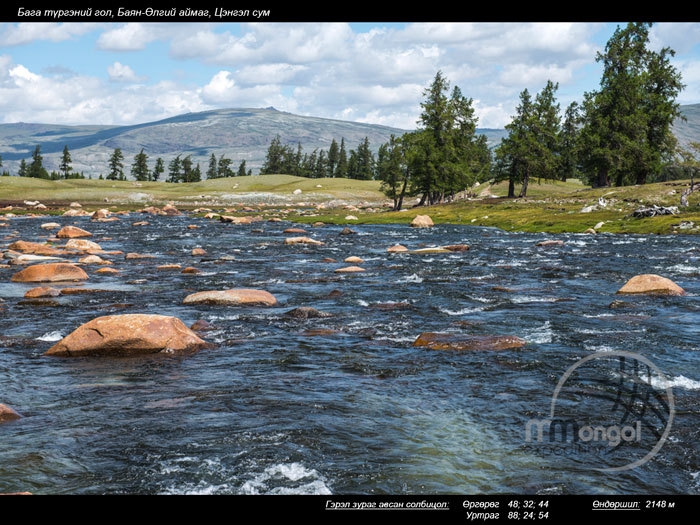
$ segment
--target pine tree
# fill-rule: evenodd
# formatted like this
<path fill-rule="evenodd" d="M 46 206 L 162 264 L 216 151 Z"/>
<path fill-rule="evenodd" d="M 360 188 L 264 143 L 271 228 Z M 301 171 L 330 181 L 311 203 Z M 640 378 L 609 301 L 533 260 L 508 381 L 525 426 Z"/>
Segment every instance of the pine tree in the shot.
<path fill-rule="evenodd" d="M 559 165 L 560 179 L 567 182 L 567 179 L 579 177 L 579 153 L 580 143 L 579 132 L 580 120 L 579 107 L 578 103 L 574 101 L 567 107 L 564 118 L 559 137 L 559 154 L 560 160 Z"/>
<path fill-rule="evenodd" d="M 155 165 L 153 171 L 151 172 L 150 181 L 158 181 L 160 177 L 165 171 L 163 158 L 157 157 Z"/>
<path fill-rule="evenodd" d="M 207 179 L 213 179 L 218 178 L 218 174 L 217 161 L 216 157 L 214 153 L 212 153 L 209 160 L 208 171 L 207 169 L 206 175 Z"/>
<path fill-rule="evenodd" d="M 190 154 L 182 160 L 182 170 L 181 181 L 185 183 L 192 182 L 193 174 L 192 162 Z"/>
<path fill-rule="evenodd" d="M 32 161 L 28 168 L 27 176 L 34 178 L 42 178 L 46 179 L 50 178 L 49 174 L 43 166 L 43 158 L 40 152 L 40 147 L 41 146 L 37 145 L 32 155 Z"/>
<path fill-rule="evenodd" d="M 234 175 L 230 167 L 232 160 L 227 158 L 222 154 L 220 157 L 218 162 L 217 173 L 218 178 L 231 177 Z"/>
<path fill-rule="evenodd" d="M 341 178 L 347 177 L 348 161 L 344 138 L 341 138 L 341 143 L 338 156 L 338 160 L 337 165 L 334 172 L 334 177 Z"/>
<path fill-rule="evenodd" d="M 68 179 L 68 173 L 72 170 L 71 163 L 71 157 L 67 145 L 65 145 L 63 150 L 62 157 L 59 169 L 63 174 L 63 179 Z"/>
<path fill-rule="evenodd" d="M 174 183 L 179 183 L 182 178 L 182 162 L 179 155 L 169 162 L 168 168 L 169 174 L 167 182 Z"/>
<path fill-rule="evenodd" d="M 340 151 L 337 143 L 335 139 L 332 139 L 332 141 L 328 151 L 327 159 L 328 165 L 328 177 L 335 177 L 335 171 L 338 164 Z"/>
<path fill-rule="evenodd" d="M 147 161 L 149 157 L 144 152 L 142 148 L 139 154 L 135 155 L 131 170 L 131 175 L 138 181 L 148 181 L 150 177 Z"/>
<path fill-rule="evenodd" d="M 246 168 L 246 161 L 244 160 L 242 160 L 240 164 L 237 172 L 237 176 L 245 176 L 247 175 Z"/>
<path fill-rule="evenodd" d="M 28 175 L 28 167 L 25 159 L 21 159 L 20 166 L 18 172 L 18 176 L 23 177 L 27 177 Z"/>
<path fill-rule="evenodd" d="M 109 165 L 110 171 L 106 178 L 109 180 L 121 180 L 124 178 L 123 171 L 123 154 L 120 148 L 116 148 L 111 156 L 109 161 Z"/>

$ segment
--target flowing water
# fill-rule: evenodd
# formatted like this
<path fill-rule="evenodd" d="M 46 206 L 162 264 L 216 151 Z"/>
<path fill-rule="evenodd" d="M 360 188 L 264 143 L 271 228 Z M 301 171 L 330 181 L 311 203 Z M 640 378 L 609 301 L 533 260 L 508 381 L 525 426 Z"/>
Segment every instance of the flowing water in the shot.
<path fill-rule="evenodd" d="M 543 234 L 510 233 L 491 228 L 443 225 L 421 230 L 402 225 L 352 225 L 357 235 L 339 235 L 339 225 L 308 229 L 324 246 L 282 245 L 288 223 L 226 224 L 185 217 L 148 217 L 149 226 L 132 227 L 133 216 L 110 223 L 92 223 L 81 217 L 58 221 L 88 229 L 105 250 L 154 254 L 156 259 L 126 260 L 120 255 L 111 258 L 123 273 L 103 276 L 89 265 L 86 286 L 110 291 L 54 298 L 53 305 L 19 304 L 31 285 L 9 281 L 18 267 L 0 269 L 0 400 L 23 415 L 21 420 L 0 424 L 0 492 L 67 493 L 401 494 L 462 493 L 625 493 L 700 493 L 700 340 L 700 244 L 694 236 Z M 555 455 L 525 446 L 524 431 L 527 420 L 547 417 L 554 389 L 565 371 L 586 355 L 619 350 L 638 353 L 653 362 L 668 378 L 653 377 L 657 388 L 672 387 L 676 411 L 668 437 L 657 455 L 641 466 L 620 472 L 601 472 L 592 467 L 618 465 L 614 461 L 569 454 Z M 198 319 L 209 321 L 216 328 L 200 335 L 218 346 L 187 356 L 154 355 L 134 358 L 51 358 L 43 355 L 50 346 L 95 316 L 125 313 L 156 313 L 178 317 L 189 326 Z M 519 336 L 528 344 L 511 350 L 454 352 L 412 346 L 421 332 Z M 182 298 L 193 291 L 258 287 L 276 295 L 279 307 L 182 306 Z M 614 293 L 633 275 L 652 272 L 672 279 L 688 292 L 685 296 L 618 296 Z M 460 243 L 471 245 L 469 252 L 442 254 L 387 254 L 386 248 L 399 242 L 410 249 Z M 43 219 L 13 219 L 3 233 L 18 232 L 18 240 L 41 241 Z M 295 320 L 283 314 L 297 306 L 311 306 L 334 315 L 330 318 Z M 345 257 L 363 257 L 364 274 L 335 274 Z M 198 276 L 154 269 L 168 262 L 203 270 Z M 566 245 L 550 248 L 534 246 L 545 238 L 560 238 Z M 205 248 L 207 257 L 191 257 L 193 247 Z M 624 301 L 624 308 L 609 308 L 614 299 Z M 323 263 L 325 256 L 342 262 Z"/>

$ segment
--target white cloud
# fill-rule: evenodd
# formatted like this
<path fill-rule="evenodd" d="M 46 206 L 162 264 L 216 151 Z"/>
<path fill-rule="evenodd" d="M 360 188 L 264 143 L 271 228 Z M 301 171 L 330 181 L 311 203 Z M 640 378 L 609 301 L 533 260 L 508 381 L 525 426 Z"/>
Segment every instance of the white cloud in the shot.
<path fill-rule="evenodd" d="M 85 34 L 103 26 L 103 24 L 91 23 L 19 23 L 15 24 L 5 24 L 0 33 L 0 46 L 16 46 L 30 43 L 37 40 L 48 40 L 54 42 L 58 42 L 74 38 Z"/>
<path fill-rule="evenodd" d="M 119 62 L 115 62 L 107 68 L 110 82 L 127 83 L 133 83 L 145 81 L 145 77 L 138 77 L 128 65 L 124 65 Z"/>

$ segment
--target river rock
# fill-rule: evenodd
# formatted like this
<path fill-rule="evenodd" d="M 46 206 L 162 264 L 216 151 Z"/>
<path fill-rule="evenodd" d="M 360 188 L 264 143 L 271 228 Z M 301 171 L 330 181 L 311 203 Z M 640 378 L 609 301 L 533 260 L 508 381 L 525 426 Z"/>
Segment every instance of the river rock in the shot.
<path fill-rule="evenodd" d="M 83 251 L 94 250 L 102 250 L 102 247 L 98 243 L 84 239 L 71 239 L 66 242 L 65 248 L 74 249 Z"/>
<path fill-rule="evenodd" d="M 299 234 L 307 233 L 307 231 L 301 228 L 288 228 L 284 230 L 283 233 L 301 233 Z"/>
<path fill-rule="evenodd" d="M 356 234 L 357 232 L 353 230 L 348 227 L 344 227 L 344 229 L 339 232 L 339 235 L 347 235 Z"/>
<path fill-rule="evenodd" d="M 430 227 L 434 226 L 432 219 L 427 215 L 417 215 L 412 221 L 410 225 L 412 227 Z"/>
<path fill-rule="evenodd" d="M 323 245 L 324 243 L 320 241 L 315 240 L 308 237 L 291 237 L 285 239 L 284 243 L 285 245 L 300 244 L 304 244 Z"/>
<path fill-rule="evenodd" d="M 401 245 L 396 245 L 389 247 L 387 250 L 388 253 L 394 253 L 407 252 L 408 250 L 405 246 Z"/>
<path fill-rule="evenodd" d="M 63 255 L 65 252 L 50 245 L 20 240 L 14 242 L 7 247 L 11 250 L 15 250 L 27 254 L 31 254 L 45 256 Z"/>
<path fill-rule="evenodd" d="M 447 253 L 451 253 L 451 251 L 445 248 L 439 247 L 433 247 L 429 248 L 424 248 L 411 251 L 410 252 L 410 253 L 415 254 L 426 254 Z"/>
<path fill-rule="evenodd" d="M 130 252 L 125 255 L 125 259 L 138 259 L 151 258 L 155 258 L 155 256 L 153 255 L 134 253 L 136 252 Z"/>
<path fill-rule="evenodd" d="M 95 271 L 95 273 L 106 274 L 113 274 L 120 273 L 120 270 L 112 268 L 106 267 L 99 269 Z"/>
<path fill-rule="evenodd" d="M 100 257 L 96 255 L 89 255 L 79 259 L 78 262 L 85 264 L 94 264 L 109 265 L 113 264 L 112 262 L 105 260 Z"/>
<path fill-rule="evenodd" d="M 564 245 L 564 242 L 560 240 L 547 240 L 536 243 L 536 246 L 546 247 L 553 246 L 559 246 Z"/>
<path fill-rule="evenodd" d="M 250 289 L 229 289 L 231 290 L 213 291 L 205 291 L 194 293 L 189 295 L 183 300 L 183 304 L 199 304 L 222 305 L 266 306 L 273 306 L 277 305 L 277 300 L 275 296 L 264 290 Z"/>
<path fill-rule="evenodd" d="M 362 272 L 366 271 L 366 270 L 360 267 L 356 266 L 351 266 L 342 268 L 335 270 L 335 273 L 353 273 Z"/>
<path fill-rule="evenodd" d="M 60 295 L 60 290 L 52 287 L 37 287 L 29 290 L 23 295 L 27 298 L 55 297 Z"/>
<path fill-rule="evenodd" d="M 311 307 L 298 307 L 284 313 L 285 317 L 291 317 L 297 319 L 322 318 L 332 317 L 332 314 L 325 312 L 323 312 Z"/>
<path fill-rule="evenodd" d="M 167 215 L 171 216 L 175 216 L 182 215 L 182 213 L 171 203 L 167 203 L 162 209 L 163 212 Z"/>
<path fill-rule="evenodd" d="M 162 352 L 184 352 L 198 350 L 207 346 L 206 342 L 201 339 L 178 318 L 160 315 L 138 314 L 125 314 L 99 317 L 81 326 L 50 348 L 45 355 L 69 357 L 90 356 L 126 356 L 148 354 Z"/>
<path fill-rule="evenodd" d="M 196 248 L 191 251 L 191 255 L 196 256 L 205 256 L 208 254 L 207 253 L 204 249 L 200 248 Z"/>
<path fill-rule="evenodd" d="M 0 403 L 0 423 L 2 423 L 14 420 L 20 419 L 22 417 L 18 413 L 11 408 L 6 405 Z"/>
<path fill-rule="evenodd" d="M 45 282 L 68 281 L 78 281 L 88 279 L 88 275 L 80 268 L 72 264 L 62 263 L 49 263 L 30 266 L 13 275 L 11 280 L 14 282 Z"/>
<path fill-rule="evenodd" d="M 89 237 L 93 234 L 80 228 L 73 226 L 65 226 L 55 235 L 59 238 L 66 238 Z"/>
<path fill-rule="evenodd" d="M 435 350 L 450 350 L 461 351 L 484 350 L 490 351 L 497 350 L 502 350 L 521 347 L 525 345 L 526 341 L 518 337 L 512 336 L 488 336 L 466 335 L 447 333 L 422 333 L 416 340 L 412 346 L 417 346 L 426 347 Z"/>
<path fill-rule="evenodd" d="M 671 295 L 685 295 L 685 291 L 679 286 L 671 280 L 655 274 L 638 275 L 630 279 L 622 288 L 617 291 L 618 294 L 648 294 Z"/>
<path fill-rule="evenodd" d="M 45 223 L 40 226 L 40 228 L 45 229 L 52 229 L 61 228 L 61 225 L 57 223 L 53 222 L 51 223 Z"/>
<path fill-rule="evenodd" d="M 181 272 L 181 273 L 186 274 L 197 274 L 201 273 L 201 270 L 198 269 L 193 267 L 185 267 Z"/>
<path fill-rule="evenodd" d="M 451 245 L 443 246 L 444 249 L 454 252 L 462 252 L 467 251 L 470 249 L 469 245 L 461 244 L 454 244 L 456 245 Z"/>
<path fill-rule="evenodd" d="M 345 264 L 346 263 L 358 263 L 356 264 L 362 263 L 365 261 L 359 257 L 355 256 L 351 256 L 344 259 Z"/>
<path fill-rule="evenodd" d="M 346 220 L 358 220 L 358 218 L 356 216 L 352 215 L 348 215 L 343 219 Z"/>

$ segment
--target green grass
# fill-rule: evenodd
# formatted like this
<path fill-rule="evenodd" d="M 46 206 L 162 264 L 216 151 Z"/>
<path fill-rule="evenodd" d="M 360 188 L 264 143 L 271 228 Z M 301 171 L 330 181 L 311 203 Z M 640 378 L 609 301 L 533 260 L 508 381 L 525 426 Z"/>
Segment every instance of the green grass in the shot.
<path fill-rule="evenodd" d="M 623 233 L 700 233 L 700 191 L 690 195 L 689 208 L 681 209 L 679 215 L 639 219 L 632 217 L 632 212 L 641 205 L 679 206 L 681 191 L 689 186 L 689 180 L 626 187 L 588 188 L 575 179 L 565 182 L 530 183 L 526 199 L 506 199 L 507 187 L 505 183 L 492 186 L 480 185 L 474 193 L 492 197 L 411 209 L 414 199 L 406 199 L 407 209 L 400 212 L 367 212 L 330 208 L 311 213 L 300 210 L 289 214 L 288 218 L 300 223 L 359 224 L 408 223 L 418 214 L 430 216 L 434 222 L 496 227 L 509 231 L 560 233 L 566 232 L 579 233 L 604 221 L 598 232 Z M 150 204 L 159 205 L 172 200 L 184 208 L 204 207 L 217 208 L 234 206 L 240 201 L 254 206 L 255 202 L 243 197 L 270 195 L 280 198 L 274 202 L 267 200 L 272 212 L 281 204 L 316 203 L 337 200 L 356 204 L 366 201 L 376 204 L 388 200 L 379 192 L 379 181 L 360 181 L 345 179 L 311 179 L 282 175 L 264 175 L 213 180 L 187 184 L 149 182 L 82 180 L 52 181 L 13 177 L 0 177 L 0 202 L 38 200 L 49 206 L 65 206 L 72 201 L 78 201 L 88 209 L 107 206 L 120 209 L 135 209 Z M 581 213 L 582 208 L 596 204 L 601 196 L 608 201 L 607 207 L 588 213 Z M 680 221 L 692 221 L 699 227 L 688 230 L 679 230 Z M 129 201 L 137 193 L 148 197 L 139 201 Z M 344 220 L 348 214 L 357 216 L 359 220 Z M 292 193 L 297 189 L 303 190 L 299 196 Z M 63 213 L 55 208 L 47 213 Z"/>
<path fill-rule="evenodd" d="M 293 201 L 320 202 L 332 199 L 381 201 L 386 199 L 379 189 L 379 181 L 363 181 L 344 179 L 311 179 L 286 175 L 260 175 L 208 180 L 197 183 L 136 182 L 132 181 L 84 180 L 75 179 L 56 181 L 18 177 L 0 177 L 0 201 L 40 200 L 43 204 L 77 201 L 83 204 L 103 204 L 105 198 L 114 203 L 142 203 L 151 202 L 208 200 L 215 204 L 235 201 L 235 195 L 249 193 L 266 193 Z M 301 189 L 303 194 L 293 195 L 295 189 Z"/>

